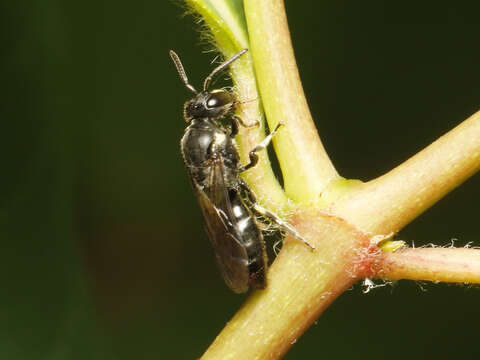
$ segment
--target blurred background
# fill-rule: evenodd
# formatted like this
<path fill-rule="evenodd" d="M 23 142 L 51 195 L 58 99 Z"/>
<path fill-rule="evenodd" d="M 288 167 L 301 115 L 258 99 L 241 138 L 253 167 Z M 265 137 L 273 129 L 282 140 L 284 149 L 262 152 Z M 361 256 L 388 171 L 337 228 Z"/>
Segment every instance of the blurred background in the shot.
<path fill-rule="evenodd" d="M 230 292 L 218 274 L 209 242 L 204 233 L 202 220 L 179 154 L 179 141 L 185 126 L 182 116 L 182 103 L 190 96 L 181 83 L 166 51 L 173 48 L 180 54 L 193 84 L 198 84 L 212 68 L 213 53 L 205 53 L 192 17 L 182 17 L 183 10 L 170 1 L 80 1 L 47 0 L 22 2 L 2 1 L 0 6 L 1 152 L 0 208 L 0 359 L 195 359 L 200 355 L 246 298 Z M 287 1 L 287 10 L 297 59 L 309 103 L 326 148 L 342 176 L 366 180 L 379 176 L 426 146 L 480 108 L 480 25 L 478 15 L 480 5 L 398 4 L 370 4 L 328 0 L 308 3 Z M 377 288 L 364 296 L 360 283 L 340 297 L 290 351 L 285 359 L 327 358 L 414 359 L 478 358 L 479 287 L 423 284 L 401 281 L 393 287 Z M 449 244 L 453 238 L 460 247 L 471 241 L 480 246 L 478 219 L 480 176 L 476 175 L 401 232 L 398 237 L 417 246 L 428 243 Z"/>

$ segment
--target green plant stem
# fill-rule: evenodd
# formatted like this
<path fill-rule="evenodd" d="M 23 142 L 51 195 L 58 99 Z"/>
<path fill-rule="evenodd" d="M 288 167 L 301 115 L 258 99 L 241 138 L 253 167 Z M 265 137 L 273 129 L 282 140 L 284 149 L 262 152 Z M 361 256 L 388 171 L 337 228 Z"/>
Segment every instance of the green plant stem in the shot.
<path fill-rule="evenodd" d="M 267 289 L 253 292 L 242 307 L 228 323 L 203 356 L 202 360 L 219 359 L 279 359 L 296 341 L 300 336 L 334 300 L 358 279 L 353 270 L 352 264 L 358 256 L 357 248 L 368 243 L 368 238 L 357 232 L 340 219 L 330 217 L 319 211 L 311 210 L 299 214 L 293 219 L 295 227 L 316 245 L 316 250 L 312 251 L 298 240 L 288 239 L 267 274 Z"/>
<path fill-rule="evenodd" d="M 297 68 L 290 37 L 283 0 L 245 0 L 244 4 L 249 33 L 251 51 L 253 58 L 258 85 L 270 128 L 281 122 L 285 125 L 274 140 L 276 152 L 283 174 L 286 194 L 295 201 L 307 204 L 315 203 L 321 195 L 322 191 L 332 180 L 337 179 L 338 175 L 321 142 L 311 116 L 305 97 Z"/>
<path fill-rule="evenodd" d="M 392 235 L 477 171 L 480 167 L 480 112 L 474 115 L 425 149 L 385 175 L 365 184 L 340 178 L 323 148 L 312 121 L 303 92 L 292 49 L 283 2 L 279 0 L 244 0 L 246 19 L 249 27 L 250 53 L 232 66 L 232 73 L 241 99 L 253 100 L 257 97 L 250 54 L 255 61 L 255 71 L 270 128 L 282 121 L 285 125 L 276 138 L 276 149 L 284 178 L 287 195 L 294 201 L 293 207 L 299 206 L 290 222 L 317 250 L 312 251 L 297 240 L 288 239 L 267 274 L 267 289 L 253 292 L 241 309 L 225 327 L 201 359 L 279 359 L 332 301 L 356 281 L 366 276 L 376 276 L 394 279 L 404 278 L 417 280 L 464 281 L 479 282 L 480 257 L 477 249 L 410 249 L 387 253 L 380 250 L 371 236 L 378 234 Z M 222 0 L 187 0 L 191 3 L 220 4 L 214 12 L 198 5 L 200 14 L 211 17 L 205 20 L 223 52 L 227 57 L 244 45 L 243 34 L 236 37 L 225 22 L 233 18 L 226 16 L 222 21 Z M 267 160 L 262 160 L 259 166 L 247 172 L 249 183 L 266 204 L 278 202 L 272 209 L 283 209 L 288 201 L 275 180 Z M 242 156 L 260 142 L 264 134 L 262 129 L 242 129 L 240 143 Z M 253 102 L 242 108 L 245 122 L 253 123 L 261 115 L 260 104 Z"/>
<path fill-rule="evenodd" d="M 351 224 L 366 233 L 379 234 L 396 233 L 407 224 L 426 210 L 446 194 L 454 189 L 480 169 L 480 111 L 469 118 L 411 158 L 381 177 L 364 184 L 358 186 L 333 205 L 330 210 L 334 214 L 343 218 Z"/>
<path fill-rule="evenodd" d="M 406 249 L 391 253 L 382 253 L 383 258 L 371 277 L 379 277 L 394 280 L 405 279 L 462 283 L 480 283 L 480 250 L 476 249 L 462 248 L 417 248 L 413 249 Z"/>
<path fill-rule="evenodd" d="M 196 14 L 200 15 L 208 28 L 218 50 L 227 58 L 244 48 L 249 48 L 248 38 L 245 29 L 241 27 L 243 18 L 230 5 L 233 3 L 223 0 L 185 0 Z M 243 174 L 250 186 L 257 196 L 257 200 L 263 205 L 270 209 L 274 209 L 278 213 L 282 214 L 289 211 L 290 205 L 284 192 L 277 180 L 265 150 L 259 154 L 259 161 L 257 165 Z M 247 53 L 232 64 L 230 68 L 238 97 L 243 103 L 239 109 L 238 114 L 246 124 L 253 124 L 262 119 L 263 115 L 256 83 L 253 66 L 251 59 L 251 51 Z M 261 126 L 252 128 L 240 128 L 240 135 L 237 140 L 242 163 L 248 163 L 248 153 L 265 138 L 264 122 L 260 121 Z"/>

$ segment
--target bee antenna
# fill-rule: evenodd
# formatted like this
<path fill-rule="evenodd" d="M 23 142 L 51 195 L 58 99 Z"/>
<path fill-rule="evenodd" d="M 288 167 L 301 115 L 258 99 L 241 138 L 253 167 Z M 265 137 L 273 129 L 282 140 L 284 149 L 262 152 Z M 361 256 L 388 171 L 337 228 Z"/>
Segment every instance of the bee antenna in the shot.
<path fill-rule="evenodd" d="M 230 64 L 236 60 L 246 52 L 249 50 L 247 49 L 243 49 L 221 64 L 214 69 L 207 77 L 204 81 L 203 88 L 204 91 L 207 90 L 213 77 L 214 76 L 219 72 L 230 65 Z"/>
<path fill-rule="evenodd" d="M 172 50 L 171 51 L 170 49 L 169 54 L 172 59 L 181 79 L 185 85 L 187 89 L 188 89 L 194 93 L 194 94 L 198 94 L 197 90 L 190 84 L 187 76 L 181 61 L 178 55 Z"/>

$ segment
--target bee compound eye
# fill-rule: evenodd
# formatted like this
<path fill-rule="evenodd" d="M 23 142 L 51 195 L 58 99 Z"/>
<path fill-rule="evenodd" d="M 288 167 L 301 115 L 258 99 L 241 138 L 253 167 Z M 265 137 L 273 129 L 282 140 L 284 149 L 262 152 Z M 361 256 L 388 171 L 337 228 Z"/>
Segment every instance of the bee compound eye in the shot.
<path fill-rule="evenodd" d="M 227 91 L 223 90 L 218 90 L 213 92 L 212 92 L 209 96 L 206 101 L 206 107 L 210 109 L 223 107 L 232 103 L 233 102 L 233 98 L 232 94 Z"/>
<path fill-rule="evenodd" d="M 218 106 L 218 101 L 216 97 L 214 96 L 210 97 L 207 101 L 207 107 L 209 108 L 213 108 Z"/>

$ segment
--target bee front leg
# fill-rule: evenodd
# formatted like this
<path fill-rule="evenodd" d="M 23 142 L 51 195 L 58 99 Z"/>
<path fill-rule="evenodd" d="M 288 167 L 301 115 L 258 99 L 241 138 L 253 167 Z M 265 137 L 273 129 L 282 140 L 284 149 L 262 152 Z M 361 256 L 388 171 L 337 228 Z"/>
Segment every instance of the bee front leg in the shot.
<path fill-rule="evenodd" d="M 230 137 L 233 138 L 238 134 L 240 125 L 246 128 L 254 127 L 260 125 L 260 123 L 257 119 L 253 124 L 247 124 L 243 121 L 241 117 L 237 115 L 232 115 L 231 121 L 232 120 Z"/>

